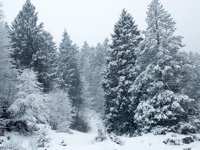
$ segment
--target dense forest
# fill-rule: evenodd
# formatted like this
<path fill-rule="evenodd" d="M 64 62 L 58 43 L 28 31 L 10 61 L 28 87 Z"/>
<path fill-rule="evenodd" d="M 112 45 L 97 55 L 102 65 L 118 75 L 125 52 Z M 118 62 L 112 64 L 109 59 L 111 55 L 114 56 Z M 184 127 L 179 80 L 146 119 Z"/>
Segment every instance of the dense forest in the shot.
<path fill-rule="evenodd" d="M 35 10 L 35 6 L 28 0 L 26 1 L 21 10 L 17 15 L 11 25 L 9 25 L 3 21 L 3 13 L 1 10 L 0 35 L 0 111 L 1 130 L 5 129 L 8 132 L 18 132 L 24 135 L 30 135 L 39 130 L 41 124 L 50 126 L 54 131 L 70 133 L 72 129 L 84 132 L 88 132 L 90 127 L 87 121 L 87 110 L 94 111 L 100 115 L 107 133 L 111 133 L 117 135 L 138 136 L 147 133 L 164 134 L 168 132 L 183 134 L 196 133 L 200 133 L 200 55 L 196 53 L 182 51 L 183 44 L 182 37 L 174 34 L 176 30 L 175 21 L 158 0 L 153 0 L 148 7 L 146 20 L 147 26 L 146 31 L 140 31 L 132 15 L 123 9 L 116 23 L 110 40 L 106 38 L 103 43 L 99 43 L 95 46 L 90 46 L 86 41 L 82 47 L 78 47 L 70 38 L 68 33 L 64 28 L 62 39 L 57 47 L 52 35 L 44 29 L 44 24 L 38 22 L 38 14 Z"/>

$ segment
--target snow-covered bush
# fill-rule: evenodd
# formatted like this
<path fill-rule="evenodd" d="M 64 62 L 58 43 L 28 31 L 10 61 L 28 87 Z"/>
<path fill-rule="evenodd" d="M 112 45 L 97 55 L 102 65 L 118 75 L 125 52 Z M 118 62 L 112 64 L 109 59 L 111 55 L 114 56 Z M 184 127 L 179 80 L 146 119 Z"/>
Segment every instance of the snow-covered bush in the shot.
<path fill-rule="evenodd" d="M 41 128 L 33 137 L 32 135 L 32 139 L 29 141 L 29 145 L 32 149 L 33 150 L 37 150 L 39 148 L 48 147 L 48 145 L 51 139 L 47 136 L 47 131 L 49 128 L 49 126 L 47 125 L 43 127 L 41 127 Z"/>
<path fill-rule="evenodd" d="M 172 132 L 178 132 L 184 134 L 191 133 L 195 133 L 198 129 L 197 130 L 198 124 L 198 120 L 196 124 L 193 119 L 192 116 L 196 113 L 192 111 L 198 111 L 194 108 L 193 100 L 184 95 L 176 94 L 171 91 L 167 90 L 162 92 L 161 92 L 152 98 L 148 98 L 145 102 L 140 102 L 136 110 L 135 119 L 136 124 L 137 122 L 138 128 L 142 130 L 139 132 L 148 132 L 150 131 L 155 133 L 156 134 L 163 134 L 167 131 Z"/>
<path fill-rule="evenodd" d="M 19 85 L 18 83 L 17 87 L 18 91 L 17 94 L 17 98 L 14 102 L 9 108 L 9 111 L 11 115 L 13 122 L 19 122 L 24 124 L 24 126 L 28 126 L 27 127 L 26 131 L 32 131 L 36 129 L 36 124 L 41 123 L 47 123 L 48 117 L 47 101 L 47 97 L 42 93 L 42 88 L 41 90 L 40 85 L 37 79 L 36 73 L 32 70 L 28 69 L 25 69 L 18 78 Z"/>
<path fill-rule="evenodd" d="M 62 90 L 59 90 L 52 92 L 49 94 L 50 104 L 50 124 L 52 127 L 54 129 L 61 132 L 69 132 L 69 128 L 72 122 L 72 105 L 67 93 L 68 92 L 66 92 Z"/>
<path fill-rule="evenodd" d="M 113 142 L 119 145 L 123 145 L 123 142 L 114 134 L 107 134 L 103 129 L 99 128 L 98 130 L 98 134 L 95 138 L 96 143 L 97 142 L 101 142 L 107 139 L 107 138 L 111 140 Z"/>
<path fill-rule="evenodd" d="M 112 142 L 114 142 L 119 145 L 123 145 L 123 143 L 119 138 L 118 136 L 117 138 L 117 136 L 113 134 L 109 134 L 109 136 Z"/>
<path fill-rule="evenodd" d="M 102 129 L 98 129 L 98 134 L 95 138 L 96 143 L 97 142 L 100 142 L 106 140 L 106 136 L 105 133 Z"/>
<path fill-rule="evenodd" d="M 189 144 L 195 142 L 197 139 L 194 137 L 186 137 L 181 139 L 173 138 L 168 138 L 164 141 L 163 142 L 164 144 L 171 145 L 178 145 Z"/>
<path fill-rule="evenodd" d="M 3 145 L 3 150 L 27 150 L 21 146 L 22 141 L 20 140 L 15 139 L 12 139 L 5 141 Z"/>
<path fill-rule="evenodd" d="M 182 141 L 179 139 L 172 139 L 168 138 L 164 141 L 163 142 L 164 144 L 169 145 L 183 145 Z"/>
<path fill-rule="evenodd" d="M 61 147 L 62 146 L 67 146 L 66 142 L 63 140 L 60 142 Z"/>

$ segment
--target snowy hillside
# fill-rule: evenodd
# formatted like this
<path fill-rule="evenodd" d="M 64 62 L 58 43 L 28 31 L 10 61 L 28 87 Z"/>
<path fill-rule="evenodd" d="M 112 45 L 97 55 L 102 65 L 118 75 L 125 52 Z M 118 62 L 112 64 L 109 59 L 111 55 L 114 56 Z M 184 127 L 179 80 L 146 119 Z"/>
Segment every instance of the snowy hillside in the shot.
<path fill-rule="evenodd" d="M 95 140 L 98 134 L 98 128 L 102 128 L 101 121 L 96 113 L 95 115 L 90 115 L 89 119 L 91 130 L 89 133 L 83 133 L 76 131 L 72 131 L 72 133 L 58 133 L 50 129 L 46 130 L 45 138 L 47 142 L 44 142 L 44 147 L 38 148 L 38 150 L 200 150 L 200 141 L 197 141 L 200 139 L 200 135 L 193 135 L 180 135 L 172 133 L 168 133 L 167 135 L 159 135 L 147 134 L 142 136 L 129 138 L 124 136 L 122 137 L 117 137 L 110 135 L 105 135 L 105 140 L 101 141 Z M 34 142 L 36 138 L 33 136 L 21 136 L 17 133 L 8 134 L 3 138 L 4 142 L 0 145 L 8 145 L 9 142 L 12 148 L 12 145 L 22 145 L 25 150 L 37 150 L 33 148 L 35 147 Z M 192 137 L 195 141 L 189 144 L 184 144 L 183 139 L 187 137 Z M 11 138 L 8 140 L 8 136 Z M 190 139 L 185 141 L 189 141 L 190 143 Z M 165 143 L 171 140 L 171 142 Z M 19 144 L 13 144 L 17 142 Z M 18 150 L 20 149 L 15 149 Z"/>

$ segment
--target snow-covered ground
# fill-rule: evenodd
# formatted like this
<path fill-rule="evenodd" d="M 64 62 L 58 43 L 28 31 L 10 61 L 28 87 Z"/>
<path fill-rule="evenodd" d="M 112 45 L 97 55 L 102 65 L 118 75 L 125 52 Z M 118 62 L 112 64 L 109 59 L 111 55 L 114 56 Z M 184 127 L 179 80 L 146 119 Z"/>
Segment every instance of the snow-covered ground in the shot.
<path fill-rule="evenodd" d="M 191 137 L 194 135 L 181 135 L 170 133 L 169 133 L 165 135 L 159 135 L 147 134 L 142 136 L 129 138 L 131 137 L 118 137 L 120 140 L 122 144 L 118 144 L 114 142 L 113 141 L 109 136 L 110 135 L 106 135 L 106 139 L 104 141 L 98 142 L 94 139 L 97 137 L 98 133 L 98 128 L 102 128 L 101 119 L 98 118 L 97 115 L 91 115 L 89 119 L 91 128 L 91 131 L 88 133 L 82 133 L 77 131 L 73 131 L 72 130 L 73 134 L 65 133 L 57 133 L 57 132 L 50 129 L 46 130 L 46 135 L 47 139 L 50 139 L 48 143 L 47 142 L 46 147 L 40 148 L 38 150 L 200 150 L 200 141 L 195 141 L 189 144 L 184 144 L 182 143 L 182 139 L 186 137 Z M 3 138 L 4 142 L 8 141 L 6 137 L 10 136 L 11 137 L 10 141 L 18 141 L 18 143 L 22 143 L 23 147 L 27 150 L 37 150 L 35 149 L 31 148 L 30 145 L 34 145 L 34 137 L 20 136 L 13 133 L 7 135 Z M 166 144 L 162 141 L 167 141 L 167 139 L 172 139 L 178 143 L 180 144 L 178 145 L 174 145 Z M 200 138 L 200 135 L 196 135 L 196 136 Z"/>
<path fill-rule="evenodd" d="M 98 134 L 92 133 L 87 134 L 76 132 L 75 131 L 72 135 L 61 133 L 57 133 L 53 131 L 49 131 L 49 135 L 52 140 L 49 145 L 50 147 L 46 149 L 51 150 L 182 150 L 187 148 L 191 148 L 191 150 L 200 150 L 200 142 L 195 142 L 191 144 L 186 144 L 174 146 L 170 145 L 167 145 L 163 143 L 167 138 L 171 138 L 173 134 L 168 134 L 164 136 L 155 136 L 151 134 L 146 135 L 139 137 L 130 138 L 124 137 L 120 137 L 120 138 L 123 143 L 123 145 L 119 145 L 114 142 L 112 142 L 108 137 L 105 141 L 99 142 L 95 142 L 95 136 Z M 184 137 L 184 136 L 177 135 L 176 139 L 180 139 Z M 62 146 L 62 142 L 63 140 L 65 144 L 66 142 L 66 146 Z M 45 148 L 41 149 L 42 150 Z"/>

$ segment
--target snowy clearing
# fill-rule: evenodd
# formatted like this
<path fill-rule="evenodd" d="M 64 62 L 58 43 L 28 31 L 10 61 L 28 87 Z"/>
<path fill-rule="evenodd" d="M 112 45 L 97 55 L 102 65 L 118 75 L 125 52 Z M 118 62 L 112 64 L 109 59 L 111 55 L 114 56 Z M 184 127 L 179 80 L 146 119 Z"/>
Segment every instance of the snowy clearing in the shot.
<path fill-rule="evenodd" d="M 126 137 L 119 137 L 123 144 L 119 145 L 113 142 L 112 141 L 108 136 L 105 141 L 99 142 L 95 142 L 95 138 L 98 134 L 93 132 L 89 133 L 81 133 L 73 130 L 73 134 L 63 133 L 58 133 L 54 131 L 50 130 L 49 129 L 47 136 L 51 139 L 47 147 L 40 148 L 37 150 L 92 150 L 136 150 L 134 149 L 141 150 L 199 150 L 200 148 L 200 141 L 197 141 L 190 144 L 186 144 L 180 143 L 182 145 L 171 145 L 169 144 L 167 145 L 162 142 L 167 140 L 167 138 L 180 140 L 188 136 L 169 133 L 166 135 L 158 135 L 148 134 L 143 136 L 130 138 Z M 27 150 L 32 150 L 28 143 L 33 139 L 31 138 L 13 135 L 10 137 L 13 138 L 19 141 L 23 141 L 23 147 Z"/>
<path fill-rule="evenodd" d="M 162 142 L 171 137 L 176 134 L 168 134 L 164 136 L 163 135 L 155 136 L 151 134 L 146 135 L 139 137 L 130 138 L 126 137 L 120 137 L 123 143 L 123 145 L 121 146 L 113 142 L 109 139 L 108 138 L 104 141 L 100 142 L 95 142 L 95 138 L 97 134 L 93 133 L 86 134 L 77 132 L 75 132 L 71 135 L 63 133 L 57 133 L 53 131 L 49 131 L 49 135 L 52 140 L 49 146 L 48 150 L 81 150 L 79 149 L 86 150 L 135 150 L 133 149 L 142 150 L 167 150 L 171 149 L 176 150 L 182 150 L 188 148 L 192 148 L 192 150 L 199 150 L 200 148 L 200 142 L 195 142 L 191 144 L 185 144 L 178 146 L 167 145 Z M 176 135 L 175 139 L 180 139 L 186 136 Z M 62 147 L 61 143 L 64 140 L 67 145 Z M 43 149 L 45 148 L 41 148 L 41 150 Z"/>

